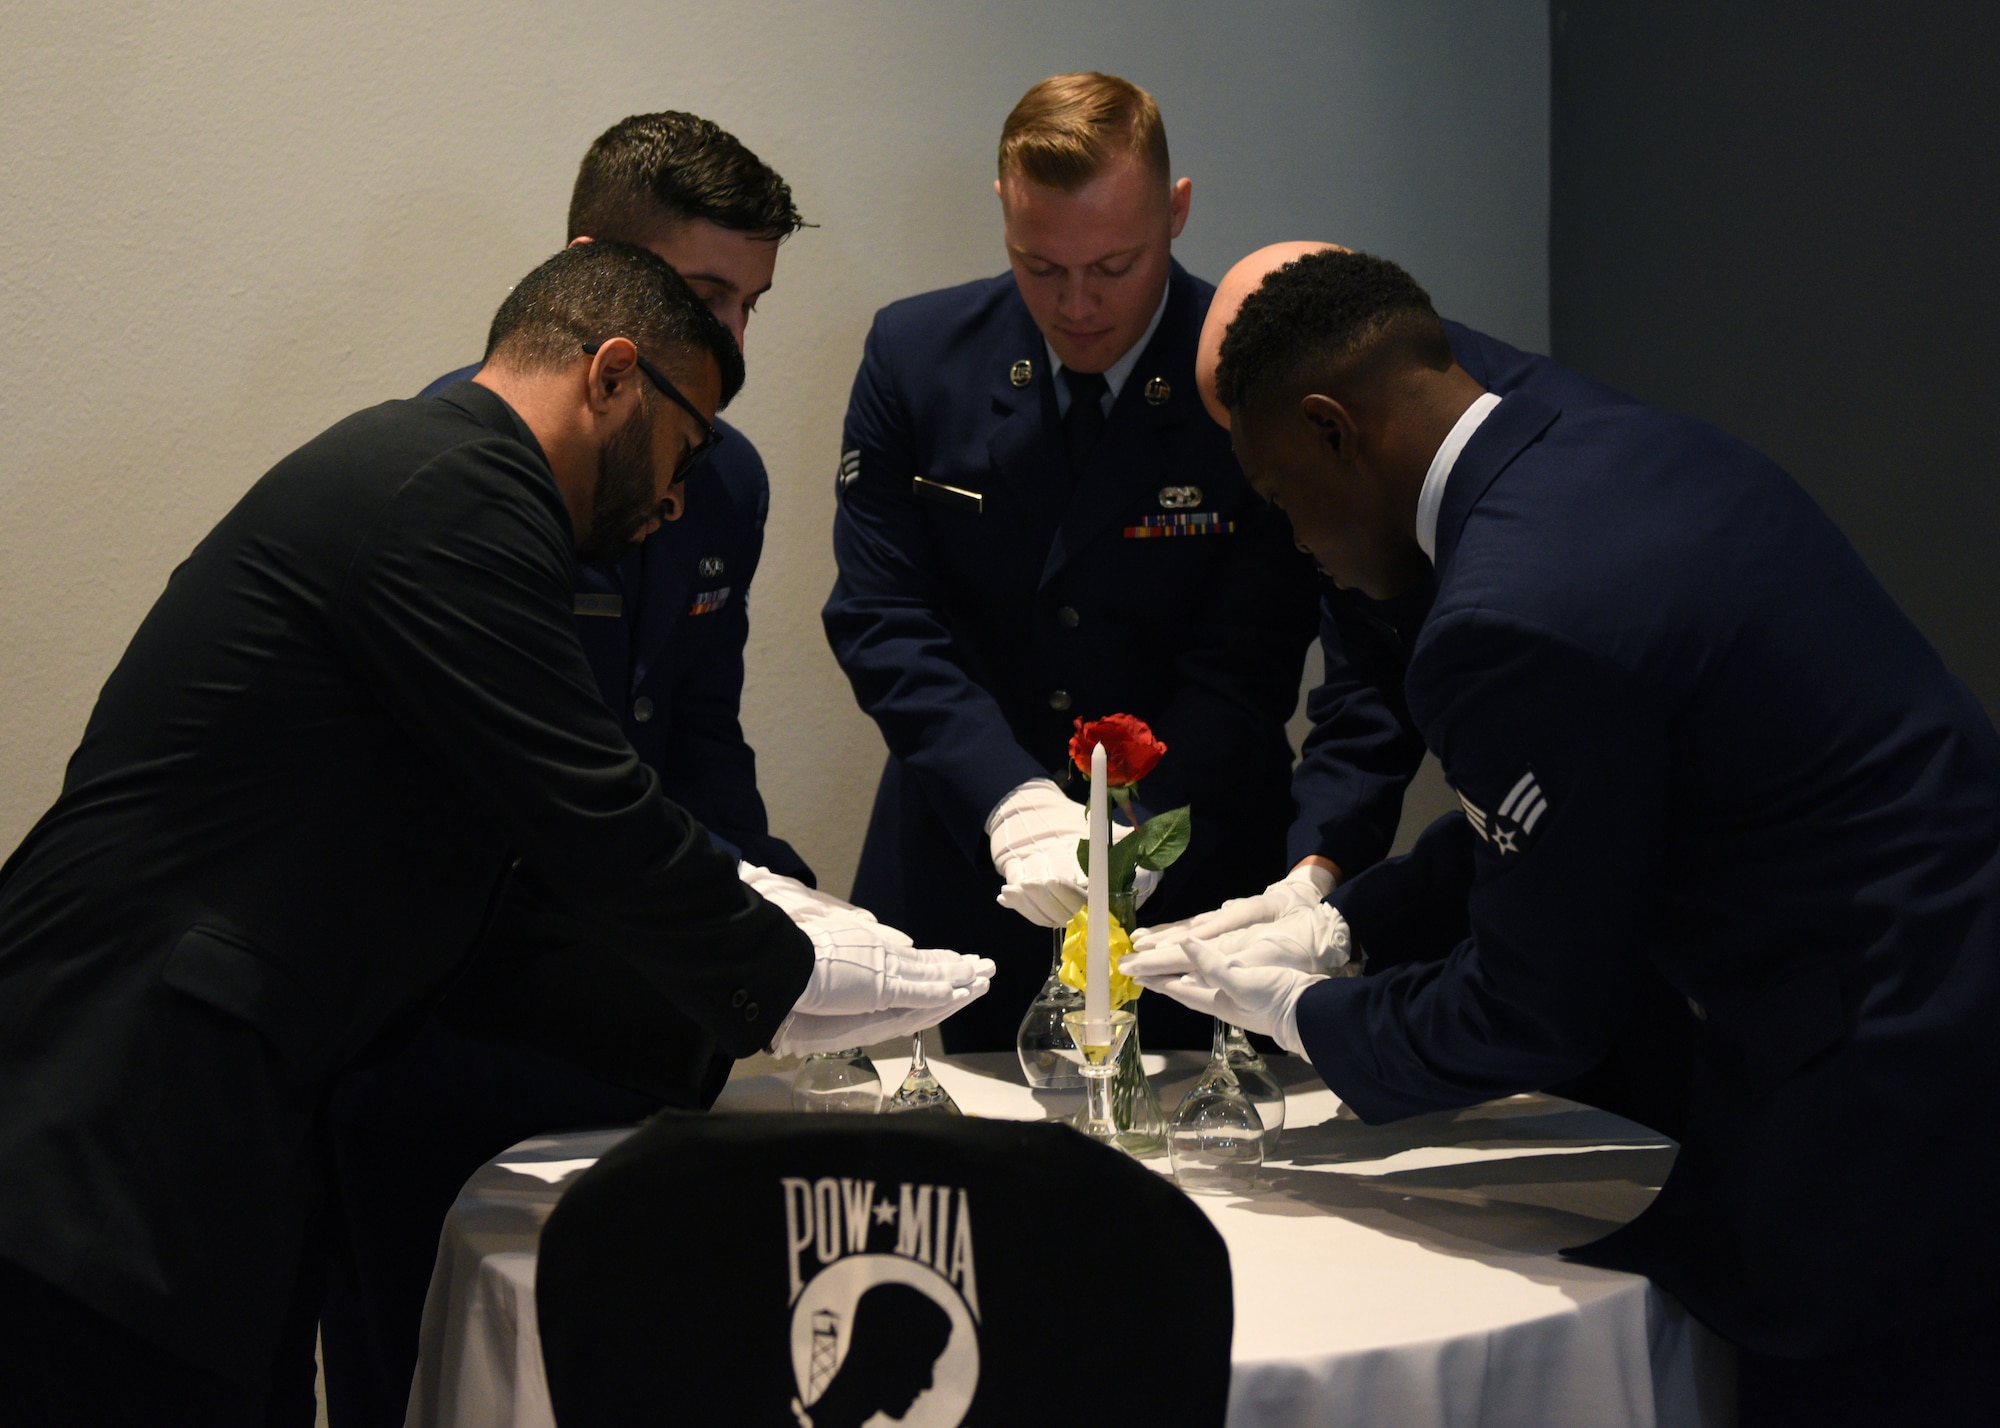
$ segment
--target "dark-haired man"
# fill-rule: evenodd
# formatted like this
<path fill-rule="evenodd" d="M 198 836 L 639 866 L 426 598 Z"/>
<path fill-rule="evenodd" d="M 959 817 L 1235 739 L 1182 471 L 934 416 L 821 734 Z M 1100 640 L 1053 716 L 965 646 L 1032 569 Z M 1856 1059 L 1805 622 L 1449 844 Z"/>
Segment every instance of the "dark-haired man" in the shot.
<path fill-rule="evenodd" d="M 340 1244 L 330 1260 L 321 1338 L 330 1419 L 337 1428 L 392 1428 L 402 1422 L 438 1232 L 461 1184 L 484 1161 L 527 1136 L 575 1127 L 634 1122 L 658 1110 L 662 1098 L 589 1076 L 550 1056 L 471 1040 L 432 1020 L 394 1057 L 353 1077 L 332 1100 L 334 1156 L 343 1191 Z M 760 560 L 770 492 L 764 464 L 747 436 L 718 419 L 719 440 L 690 488 L 674 487 L 657 528 L 642 542 L 575 565 L 575 627 L 605 702 L 667 796 L 693 814 L 720 845 L 739 854 L 745 879 L 796 916 L 847 916 L 847 905 L 815 891 L 812 871 L 786 841 L 771 834 L 740 717 L 750 587 Z M 673 267 L 743 349 L 751 314 L 772 283 L 780 245 L 804 224 L 787 183 L 734 136 L 699 115 L 672 111 L 628 116 L 597 137 L 580 162 L 567 215 L 568 242 L 615 241 L 643 246 Z M 733 1062 L 689 1027 L 686 1091 L 668 1099 L 690 1106 L 712 1102 Z M 475 363 L 433 382 L 426 396 L 476 374 Z"/>
<path fill-rule="evenodd" d="M 1291 871 L 1262 892 L 1180 922 L 1145 927 L 1134 939 L 1140 976 L 1158 978 L 1178 965 L 1170 950 L 1190 938 L 1245 944 L 1265 938 L 1274 923 L 1328 898 L 1354 928 L 1371 968 L 1444 952 L 1464 937 L 1475 837 L 1463 820 L 1444 820 L 1425 832 L 1427 857 L 1407 866 L 1424 870 L 1421 888 L 1352 879 L 1386 857 L 1403 814 L 1403 796 L 1425 754 L 1403 692 L 1404 670 L 1436 590 L 1428 574 L 1385 602 L 1322 577 L 1318 598 L 1323 677 L 1305 701 L 1310 723 L 1291 782 L 1295 811 L 1287 840 Z M 1684 1004 L 1660 978 L 1648 977 L 1629 1023 L 1607 1060 L 1557 1089 L 1677 1136 L 1684 1126 L 1691 1027 Z M 1570 411 L 1628 403 L 1632 398 L 1551 360 L 1446 319 L 1441 322 L 1455 359 L 1483 387 L 1500 396 L 1520 391 Z M 1209 414 L 1226 430 L 1231 417 L 1216 397 L 1215 372 L 1225 332 L 1243 302 L 1271 272 L 1307 254 L 1337 250 L 1332 243 L 1295 241 L 1269 245 L 1242 258 L 1223 275 L 1203 327 L 1196 362 L 1196 379 Z"/>
<path fill-rule="evenodd" d="M 1673 1174 L 1648 1212 L 1578 1256 L 1650 1275 L 1738 1347 L 1743 1423 L 1994 1422 L 2000 1398 L 1982 1350 L 1994 1324 L 1987 1276 L 2000 1254 L 1984 1181 L 1966 1152 L 1991 1140 L 2000 1078 L 2000 735 L 1883 591 L 1836 528 L 1780 469 L 1712 428 L 1630 404 L 1578 410 L 1487 392 L 1455 360 L 1425 293 L 1395 265 L 1359 254 L 1317 253 L 1278 269 L 1244 303 L 1223 344 L 1217 382 L 1246 472 L 1338 582 L 1387 599 L 1434 573 L 1437 596 L 1417 636 L 1405 684 L 1411 716 L 1461 799 L 1473 841 L 1469 936 L 1440 958 L 1361 979 L 1327 979 L 1314 962 L 1343 928 L 1323 906 L 1252 945 L 1186 944 L 1193 971 L 1158 983 L 1171 996 L 1269 1033 L 1304 1055 L 1363 1118 L 1378 1121 L 1541 1087 L 1603 1054 L 1649 962 L 1684 996 L 1698 1026 L 1689 1120 Z M 1406 881 L 1424 848 L 1356 880 Z"/>
<path fill-rule="evenodd" d="M 811 885 L 814 874 L 787 842 L 772 836 L 756 781 L 754 756 L 739 723 L 749 590 L 759 561 L 770 494 L 766 469 L 753 444 L 735 427 L 718 420 L 720 438 L 691 500 L 676 492 L 672 517 L 650 539 L 611 562 L 578 563 L 577 627 L 605 698 L 635 747 L 659 773 L 666 791 L 753 865 Z M 698 115 L 672 111 L 627 117 L 595 139 L 580 164 L 568 211 L 567 242 L 619 241 L 650 249 L 674 268 L 745 349 L 749 320 L 773 281 L 779 246 L 805 224 L 786 182 L 731 134 Z M 438 379 L 421 393 L 428 396 L 478 371 L 477 363 Z"/>
<path fill-rule="evenodd" d="M 638 248 L 603 243 L 558 254 L 521 281 L 495 319 L 486 370 L 435 399 L 383 404 L 336 424 L 264 475 L 176 571 L 103 689 L 58 797 L 0 874 L 0 1368 L 10 1424 L 232 1425 L 266 1422 L 276 1354 L 318 1308 L 316 1224 L 325 1201 L 318 1130 L 330 1086 L 453 988 L 472 1024 L 532 1035 L 589 1058 L 608 1015 L 627 1027 L 692 1020 L 729 1053 L 846 1044 L 932 1022 L 983 988 L 982 963 L 796 922 L 748 888 L 691 817 L 667 800 L 603 706 L 570 624 L 574 553 L 644 536 L 671 486 L 713 442 L 712 415 L 742 380 L 735 342 L 662 261 Z M 553 890 L 570 921 L 519 928 L 494 906 L 515 869 Z M 644 1078 L 644 1054 L 625 1048 L 609 1059 Z M 659 1057 L 649 1070 L 671 1084 L 681 1071 Z"/>
<path fill-rule="evenodd" d="M 921 939 L 945 931 L 1000 961 L 999 993 L 944 1028 L 952 1049 L 1007 1048 L 1049 964 L 1049 933 L 1081 906 L 1082 807 L 1063 788 L 1074 721 L 1123 711 L 1148 721 L 1168 751 L 1139 792 L 1148 808 L 1193 807 L 1193 840 L 1145 911 L 1154 918 L 1183 917 L 1264 886 L 1282 871 L 1291 751 L 1284 733 L 1312 629 L 1313 577 L 1277 516 L 1256 500 L 1194 391 L 1194 346 L 1213 290 L 1174 263 L 1170 248 L 1189 215 L 1191 182 L 1172 178 L 1160 111 L 1142 88 L 1103 74 L 1065 74 L 1033 85 L 1003 125 L 996 182 L 1011 273 L 895 303 L 876 315 L 847 410 L 834 537 L 839 576 L 822 615 L 833 651 L 890 748 L 854 883 L 855 900 Z M 1147 1045 L 1207 1045 L 1208 1024 L 1158 1000 L 1143 1012 Z"/>

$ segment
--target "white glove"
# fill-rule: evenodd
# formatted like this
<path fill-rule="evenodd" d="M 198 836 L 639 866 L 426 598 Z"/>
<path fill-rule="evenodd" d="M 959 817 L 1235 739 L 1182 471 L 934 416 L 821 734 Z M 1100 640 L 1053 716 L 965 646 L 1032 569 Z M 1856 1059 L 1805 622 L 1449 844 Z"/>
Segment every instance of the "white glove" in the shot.
<path fill-rule="evenodd" d="M 1361 969 L 1353 957 L 1350 931 L 1341 914 L 1327 903 L 1317 902 L 1291 910 L 1272 921 L 1255 923 L 1209 939 L 1189 937 L 1168 946 L 1153 936 L 1144 952 L 1136 951 L 1121 960 L 1119 971 L 1152 990 L 1166 990 L 1171 979 L 1196 972 L 1188 947 L 1200 940 L 1224 958 L 1245 966 L 1288 968 L 1316 975 L 1354 975 Z"/>
<path fill-rule="evenodd" d="M 845 1015 L 933 1007 L 954 1009 L 984 992 L 996 969 L 991 960 L 940 949 L 919 949 L 907 945 L 902 935 L 875 922 L 829 914 L 809 920 L 803 927 L 815 945 L 814 971 L 792 1010 L 815 1015 Z"/>
<path fill-rule="evenodd" d="M 1004 884 L 996 901 L 1041 926 L 1062 927 L 1084 906 L 1087 894 L 1085 876 L 1077 859 L 1077 845 L 1088 838 L 1087 808 L 1067 797 L 1051 779 L 1037 778 L 1021 784 L 1004 797 L 989 816 L 986 826 L 993 863 Z M 1139 869 L 1135 878 L 1135 906 L 1142 904 L 1160 881 L 1157 870 Z M 1114 843 L 1136 831 L 1113 824 Z"/>
<path fill-rule="evenodd" d="M 1210 943 L 1195 941 L 1183 944 L 1195 968 L 1194 973 L 1168 981 L 1157 989 L 1188 1007 L 1250 1031 L 1269 1035 L 1292 1054 L 1305 1055 L 1297 1030 L 1296 1010 L 1299 999 L 1308 988 L 1330 978 L 1285 966 L 1258 966 L 1223 955 Z"/>
<path fill-rule="evenodd" d="M 816 959 L 809 981 L 771 1044 L 782 1055 L 813 1049 L 843 1049 L 933 1026 L 986 992 L 996 969 L 991 960 L 940 949 L 918 949 L 908 945 L 908 938 L 869 919 L 844 915 L 830 909 L 799 924 L 813 941 Z"/>
<path fill-rule="evenodd" d="M 930 1028 L 942 1018 L 936 1009 L 925 1008 L 894 1012 L 824 1016 L 794 1012 L 782 1026 L 770 1049 L 779 1056 L 802 1056 L 897 1040 Z"/>
<path fill-rule="evenodd" d="M 1334 878 L 1331 870 L 1304 863 L 1257 895 L 1229 900 L 1216 909 L 1187 920 L 1143 929 L 1133 936 L 1134 950 L 1139 952 L 1192 939 L 1209 940 L 1258 924 L 1273 922 L 1294 909 L 1319 905 L 1332 889 Z"/>
<path fill-rule="evenodd" d="M 831 895 L 809 887 L 799 881 L 746 862 L 739 862 L 739 879 L 781 909 L 796 923 L 804 924 L 816 918 L 834 917 L 867 923 L 877 928 L 883 941 L 892 946 L 913 947 L 913 940 L 900 931 L 878 922 L 872 913 Z"/>

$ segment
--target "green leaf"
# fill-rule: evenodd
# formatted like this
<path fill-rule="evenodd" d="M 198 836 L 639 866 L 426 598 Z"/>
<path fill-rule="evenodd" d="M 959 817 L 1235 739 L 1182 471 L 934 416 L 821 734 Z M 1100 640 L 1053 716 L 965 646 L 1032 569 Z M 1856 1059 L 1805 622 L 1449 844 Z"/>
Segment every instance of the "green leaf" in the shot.
<path fill-rule="evenodd" d="M 1112 844 L 1109 885 L 1112 892 L 1130 892 L 1134 887 L 1137 869 L 1164 870 L 1186 851 L 1191 833 L 1191 808 L 1185 806 L 1151 817 L 1131 835 Z M 1089 843 L 1085 838 L 1077 843 L 1077 859 L 1087 879 L 1089 871 Z"/>
<path fill-rule="evenodd" d="M 1156 815 L 1147 821 L 1126 843 L 1137 846 L 1134 853 L 1136 866 L 1154 870 L 1163 870 L 1177 860 L 1186 850 L 1191 836 L 1191 808 L 1185 806 Z"/>
<path fill-rule="evenodd" d="M 1134 887 L 1142 834 L 1136 832 L 1123 840 L 1113 844 L 1110 854 L 1110 869 L 1109 890 L 1115 893 L 1130 892 Z"/>
<path fill-rule="evenodd" d="M 1144 829 L 1112 844 L 1109 872 L 1109 890 L 1115 893 L 1132 891 L 1136 881 L 1136 869 L 1140 864 L 1140 845 Z M 1089 844 L 1086 838 L 1077 843 L 1077 859 L 1087 879 L 1089 872 Z"/>

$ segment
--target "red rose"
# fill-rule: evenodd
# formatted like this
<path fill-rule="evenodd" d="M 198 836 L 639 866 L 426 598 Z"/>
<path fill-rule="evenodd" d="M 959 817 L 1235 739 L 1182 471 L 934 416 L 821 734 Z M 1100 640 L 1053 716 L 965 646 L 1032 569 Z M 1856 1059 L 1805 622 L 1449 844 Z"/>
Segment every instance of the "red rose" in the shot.
<path fill-rule="evenodd" d="M 1101 743 L 1106 751 L 1107 783 L 1114 787 L 1133 785 L 1150 773 L 1167 751 L 1167 746 L 1156 738 L 1147 723 L 1133 716 L 1123 713 L 1088 722 L 1080 718 L 1074 721 L 1075 732 L 1070 743 L 1070 754 L 1075 763 L 1087 775 L 1090 771 L 1092 750 Z"/>

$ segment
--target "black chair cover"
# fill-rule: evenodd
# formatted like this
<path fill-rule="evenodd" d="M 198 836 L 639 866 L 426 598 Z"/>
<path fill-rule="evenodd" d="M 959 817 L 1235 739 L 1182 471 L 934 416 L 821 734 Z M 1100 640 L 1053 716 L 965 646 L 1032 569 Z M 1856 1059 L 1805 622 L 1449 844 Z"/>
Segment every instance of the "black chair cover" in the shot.
<path fill-rule="evenodd" d="M 702 1116 L 664 1112 L 579 1178 L 554 1210 L 541 1238 L 536 1295 L 547 1377 L 559 1428 L 676 1424 L 854 1428 L 878 1413 L 909 1428 L 1050 1423 L 1221 1425 L 1226 1408 L 1233 1309 L 1227 1249 L 1205 1215 L 1165 1178 L 1059 1124 L 928 1117 Z"/>

